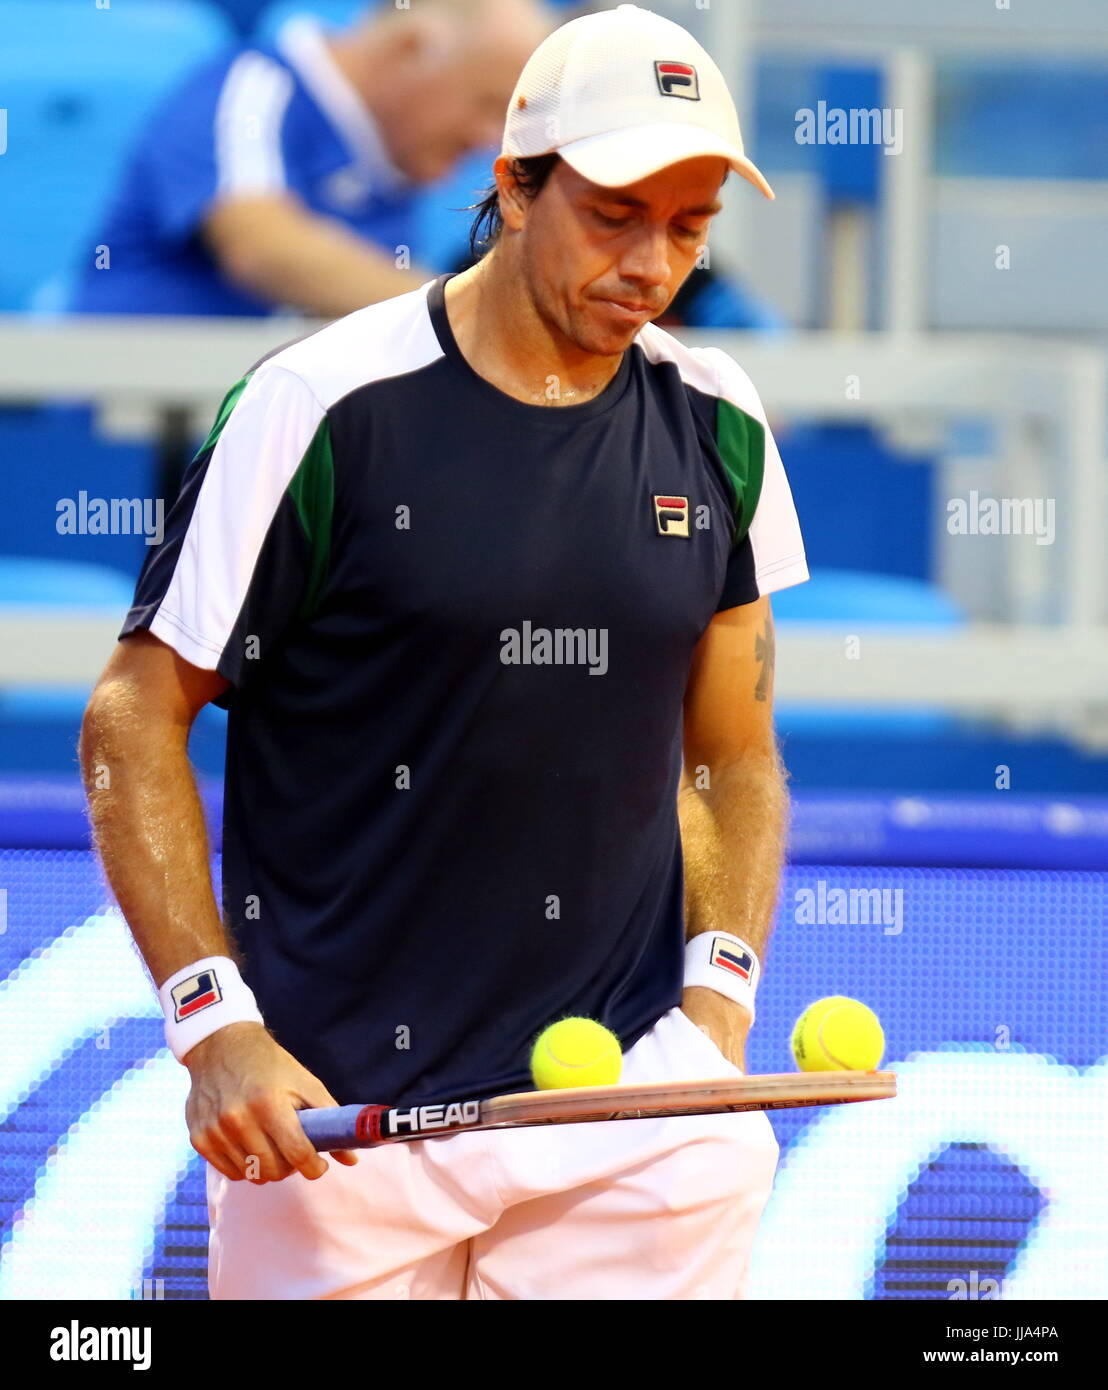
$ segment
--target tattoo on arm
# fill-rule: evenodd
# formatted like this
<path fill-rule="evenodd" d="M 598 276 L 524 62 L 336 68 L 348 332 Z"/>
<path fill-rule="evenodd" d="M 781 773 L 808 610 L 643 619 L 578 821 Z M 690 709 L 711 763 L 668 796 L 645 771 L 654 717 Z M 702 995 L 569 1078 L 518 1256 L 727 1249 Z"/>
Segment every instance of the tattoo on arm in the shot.
<path fill-rule="evenodd" d="M 772 687 L 775 663 L 775 638 L 772 618 L 767 616 L 765 623 L 764 633 L 756 635 L 755 646 L 755 657 L 761 667 L 755 689 L 755 698 L 759 701 L 765 701 L 769 698 Z"/>

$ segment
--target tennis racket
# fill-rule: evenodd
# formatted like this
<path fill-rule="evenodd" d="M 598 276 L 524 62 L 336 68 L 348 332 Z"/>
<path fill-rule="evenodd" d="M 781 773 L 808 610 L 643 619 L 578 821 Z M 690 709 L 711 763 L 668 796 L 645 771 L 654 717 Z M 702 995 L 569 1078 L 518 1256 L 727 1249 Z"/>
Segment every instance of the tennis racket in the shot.
<path fill-rule="evenodd" d="M 367 1148 L 467 1131 L 697 1114 L 756 1111 L 850 1103 L 895 1097 L 896 1076 L 888 1072 L 835 1071 L 803 1074 L 777 1074 L 675 1083 L 671 1082 L 535 1091 L 486 1098 L 417 1106 L 353 1105 L 303 1110 L 298 1114 L 306 1135 L 318 1151 Z"/>

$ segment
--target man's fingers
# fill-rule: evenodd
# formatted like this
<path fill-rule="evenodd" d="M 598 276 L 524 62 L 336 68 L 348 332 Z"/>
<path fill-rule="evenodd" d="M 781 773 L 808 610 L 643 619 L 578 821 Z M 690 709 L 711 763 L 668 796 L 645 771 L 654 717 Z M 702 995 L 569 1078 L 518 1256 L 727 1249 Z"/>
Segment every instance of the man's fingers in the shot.
<path fill-rule="evenodd" d="M 336 1106 L 338 1102 L 317 1078 L 311 1077 L 311 1084 L 304 1087 L 297 1098 L 303 1102 L 303 1108 L 326 1108 Z M 357 1152 L 352 1150 L 329 1151 L 329 1156 L 345 1166 L 355 1166 L 359 1160 Z M 310 1143 L 305 1134 L 305 1142 Z M 298 1126 L 302 1134 L 302 1126 Z"/>
<path fill-rule="evenodd" d="M 246 1180 L 258 1183 L 278 1181 L 297 1171 L 310 1180 L 318 1179 L 327 1171 L 328 1163 L 307 1138 L 288 1097 L 283 1096 L 255 1103 L 249 1108 L 223 1114 L 215 1124 L 193 1137 L 193 1147 L 219 1172 L 232 1181 Z M 357 1153 L 343 1149 L 331 1155 L 340 1163 L 350 1167 L 358 1161 Z"/>
<path fill-rule="evenodd" d="M 209 1164 L 230 1181 L 240 1181 L 242 1176 L 232 1161 L 220 1147 L 208 1144 L 199 1144 L 194 1143 L 193 1147 Z"/>
<path fill-rule="evenodd" d="M 242 1166 L 232 1151 L 223 1143 L 215 1129 L 199 1134 L 190 1134 L 190 1139 L 196 1152 L 225 1177 L 232 1181 L 242 1180 L 243 1176 Z"/>
<path fill-rule="evenodd" d="M 308 1076 L 306 1079 L 308 1083 L 302 1087 L 296 1098 L 303 1103 L 303 1108 L 323 1108 L 334 1107 L 338 1105 L 338 1101 L 316 1078 Z"/>
<path fill-rule="evenodd" d="M 284 1100 L 279 1109 L 275 1108 L 268 1117 L 268 1131 L 284 1159 L 292 1170 L 300 1172 L 306 1179 L 313 1180 L 319 1178 L 327 1171 L 328 1165 L 322 1155 L 317 1152 L 305 1134 L 290 1100 Z"/>
<path fill-rule="evenodd" d="M 242 1152 L 245 1176 L 248 1180 L 257 1182 L 276 1181 L 288 1175 L 290 1167 L 272 1140 L 268 1120 L 258 1118 L 253 1107 L 247 1113 L 234 1112 L 221 1116 L 221 1138 L 232 1140 Z"/>

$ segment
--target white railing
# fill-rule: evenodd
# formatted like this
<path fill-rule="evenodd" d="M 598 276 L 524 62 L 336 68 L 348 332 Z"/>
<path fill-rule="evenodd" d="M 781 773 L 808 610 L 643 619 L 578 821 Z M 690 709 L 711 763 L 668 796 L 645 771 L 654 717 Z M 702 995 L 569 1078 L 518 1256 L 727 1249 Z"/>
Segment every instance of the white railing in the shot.
<path fill-rule="evenodd" d="M 772 342 L 756 334 L 698 332 L 683 335 L 691 344 L 722 346 L 749 371 L 775 424 L 804 419 L 869 422 L 897 437 L 922 438 L 942 456 L 949 424 L 972 417 L 993 423 L 1004 450 L 995 475 L 999 495 L 1026 496 L 1030 479 L 1040 496 L 1056 501 L 1057 535 L 1052 547 L 1038 547 L 1017 536 L 1003 546 L 1003 623 L 980 623 L 951 631 L 790 626 L 779 639 L 778 696 L 789 701 L 926 705 L 999 717 L 1013 727 L 1055 729 L 1094 747 L 1108 743 L 1108 558 L 1105 554 L 1108 362 L 1098 349 L 1031 338 L 983 335 L 801 334 Z M 0 315 L 0 404 L 68 399 L 92 402 L 106 431 L 155 438 L 171 417 L 201 438 L 227 388 L 257 359 L 310 326 L 299 320 L 80 319 L 47 321 Z M 114 637 L 115 622 L 63 612 L 51 617 L 9 609 L 0 624 L 0 683 L 63 684 L 88 680 L 99 669 Z M 878 516 L 874 525 L 905 527 L 910 519 Z M 962 538 L 943 535 L 944 546 L 958 546 Z"/>

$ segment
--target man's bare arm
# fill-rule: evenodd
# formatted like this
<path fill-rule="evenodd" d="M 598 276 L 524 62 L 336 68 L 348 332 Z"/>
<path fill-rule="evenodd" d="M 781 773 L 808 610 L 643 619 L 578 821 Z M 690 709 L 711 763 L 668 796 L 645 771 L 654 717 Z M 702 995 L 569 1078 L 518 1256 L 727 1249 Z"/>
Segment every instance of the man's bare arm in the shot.
<path fill-rule="evenodd" d="M 80 756 L 97 846 L 109 880 L 144 960 L 158 986 L 176 971 L 205 956 L 228 954 L 228 945 L 213 891 L 208 841 L 202 806 L 187 754 L 188 737 L 198 711 L 225 690 L 228 683 L 213 672 L 199 671 L 155 638 L 141 632 L 118 645 L 89 702 L 81 731 Z"/>
<path fill-rule="evenodd" d="M 314 213 L 289 194 L 251 197 L 238 197 L 215 204 L 203 222 L 203 238 L 225 274 L 241 288 L 276 305 L 291 305 L 319 317 L 336 317 L 419 287 L 433 275 L 418 268 L 397 269 L 394 254 L 377 248 L 335 220 Z"/>
<path fill-rule="evenodd" d="M 156 637 L 141 632 L 119 643 L 92 695 L 81 727 L 80 756 L 97 846 L 110 883 L 156 985 L 203 957 L 233 955 L 213 893 L 208 842 L 201 801 L 187 754 L 188 735 L 199 710 L 228 687 L 221 676 L 192 666 Z M 193 1080 L 186 1114 L 194 1148 L 230 1179 L 275 1180 L 296 1170 L 311 1178 L 321 1176 L 327 1165 L 309 1144 L 295 1118 L 295 1109 L 335 1103 L 325 1088 L 255 1022 L 227 1024 L 192 1048 L 184 1059 Z M 343 1162 L 355 1161 L 355 1154 L 335 1154 Z"/>
<path fill-rule="evenodd" d="M 773 620 L 768 596 L 755 603 L 724 611 L 713 620 L 695 652 L 685 702 L 685 762 L 678 802 L 686 878 L 686 934 L 690 938 L 708 930 L 724 930 L 740 936 L 763 958 L 772 928 L 784 857 L 789 805 L 785 774 L 777 747 L 772 714 L 773 664 Z M 740 1067 L 750 1017 L 740 1005 L 708 989 L 687 989 L 684 1006 Z"/>

